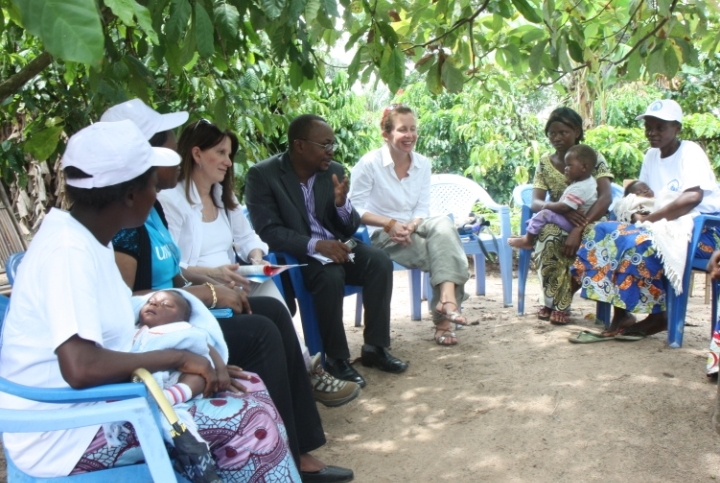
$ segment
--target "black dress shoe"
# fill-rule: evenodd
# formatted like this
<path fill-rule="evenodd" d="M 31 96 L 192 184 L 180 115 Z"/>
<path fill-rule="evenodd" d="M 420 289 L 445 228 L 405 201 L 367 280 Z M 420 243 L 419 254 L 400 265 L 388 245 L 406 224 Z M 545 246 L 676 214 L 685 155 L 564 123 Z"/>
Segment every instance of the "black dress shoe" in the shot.
<path fill-rule="evenodd" d="M 352 470 L 340 467 L 327 465 L 325 468 L 315 472 L 300 472 L 302 483 L 341 483 L 353 481 L 354 475 Z"/>
<path fill-rule="evenodd" d="M 392 373 L 402 373 L 407 369 L 408 364 L 393 356 L 386 348 L 366 345 L 363 348 L 361 352 L 361 361 L 363 366 L 370 367 L 376 367 L 384 371 Z"/>
<path fill-rule="evenodd" d="M 362 376 L 351 366 L 347 360 L 339 359 L 331 363 L 326 363 L 325 370 L 334 377 L 341 380 L 357 383 L 361 388 L 366 386 L 366 382 Z"/>

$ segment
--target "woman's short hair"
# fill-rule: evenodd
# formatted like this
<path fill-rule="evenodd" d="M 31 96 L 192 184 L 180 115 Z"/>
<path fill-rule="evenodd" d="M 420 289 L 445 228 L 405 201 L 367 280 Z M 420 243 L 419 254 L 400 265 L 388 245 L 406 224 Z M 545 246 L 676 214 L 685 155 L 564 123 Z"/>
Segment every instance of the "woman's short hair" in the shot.
<path fill-rule="evenodd" d="M 216 125 L 205 119 L 201 119 L 188 125 L 183 131 L 178 141 L 178 153 L 182 157 L 180 175 L 180 179 L 184 181 L 186 198 L 190 203 L 190 196 L 191 174 L 195 166 L 192 150 L 196 146 L 202 151 L 215 147 L 227 137 L 231 142 L 230 159 L 233 160 L 239 148 L 239 142 L 237 136 L 230 130 L 222 130 Z M 222 188 L 221 200 L 225 208 L 232 210 L 238 206 L 234 197 L 234 163 L 231 163 L 221 184 Z"/>
<path fill-rule="evenodd" d="M 565 107 L 560 107 L 551 112 L 545 127 L 545 134 L 547 137 L 552 123 L 558 122 L 572 128 L 578 128 L 580 132 L 580 136 L 576 139 L 576 143 L 584 140 L 583 120 L 579 114 L 571 108 Z"/>
<path fill-rule="evenodd" d="M 155 172 L 156 168 L 152 167 L 142 174 L 130 180 L 114 185 L 98 188 L 80 188 L 66 184 L 65 187 L 66 192 L 71 202 L 85 205 L 97 210 L 101 210 L 114 203 L 121 201 L 131 192 L 143 189 L 147 184 L 151 175 Z M 83 171 L 73 166 L 69 166 L 63 169 L 66 179 L 80 179 L 92 177 Z"/>
<path fill-rule="evenodd" d="M 380 121 L 380 125 L 382 132 L 391 132 L 394 127 L 394 120 L 395 116 L 403 114 L 414 114 L 413 110 L 407 106 L 400 104 L 391 104 L 383 110 L 383 113 Z"/>

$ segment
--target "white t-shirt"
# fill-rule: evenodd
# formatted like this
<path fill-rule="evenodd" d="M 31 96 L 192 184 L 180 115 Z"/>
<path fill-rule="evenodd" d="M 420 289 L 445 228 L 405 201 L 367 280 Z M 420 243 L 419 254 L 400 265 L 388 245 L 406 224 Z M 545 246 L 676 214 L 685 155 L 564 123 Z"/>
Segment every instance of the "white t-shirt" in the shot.
<path fill-rule="evenodd" d="M 65 211 L 52 209 L 42 223 L 19 267 L 8 315 L 4 323 L 0 356 L 0 376 L 23 385 L 48 388 L 69 388 L 67 382 L 62 378 L 55 349 L 75 334 L 107 349 L 126 352 L 130 350 L 134 331 L 134 315 L 130 300 L 131 293 L 118 271 L 111 245 L 104 246 L 81 224 Z M 4 434 L 4 445 L 17 467 L 33 476 L 44 477 L 66 476 L 73 469 L 99 429 L 98 425 L 75 429 L 41 433 Z M 49 404 L 29 401 L 0 393 L 0 407 L 15 409 L 34 409 L 59 410 L 81 404 Z"/>
<path fill-rule="evenodd" d="M 594 177 L 592 176 L 584 180 L 571 183 L 565 190 L 559 201 L 564 203 L 573 209 L 586 212 L 590 209 L 597 199 L 597 183 Z"/>
<path fill-rule="evenodd" d="M 232 246 L 233 240 L 231 230 L 226 217 L 218 215 L 215 220 L 211 222 L 203 222 L 201 234 L 202 239 L 200 253 L 195 265 L 201 267 L 216 267 L 236 262 L 228 257 L 228 247 Z"/>
<path fill-rule="evenodd" d="M 353 206 L 361 217 L 367 212 L 389 217 L 406 222 L 416 218 L 427 218 L 430 214 L 430 189 L 431 163 L 428 158 L 413 151 L 411 165 L 407 177 L 400 180 L 394 170 L 394 165 L 388 146 L 386 145 L 381 148 L 365 154 L 352 169 L 349 196 Z M 368 227 L 370 233 L 383 227 Z"/>
<path fill-rule="evenodd" d="M 720 211 L 720 190 L 717 185 L 716 178 L 705 153 L 699 145 L 691 141 L 681 141 L 680 147 L 674 154 L 665 158 L 660 158 L 660 149 L 652 148 L 646 152 L 640 173 L 639 180 L 645 183 L 657 194 L 664 188 L 675 192 L 681 192 L 694 187 L 700 187 L 703 191 L 703 200 L 695 209 L 701 213 L 715 213 Z"/>

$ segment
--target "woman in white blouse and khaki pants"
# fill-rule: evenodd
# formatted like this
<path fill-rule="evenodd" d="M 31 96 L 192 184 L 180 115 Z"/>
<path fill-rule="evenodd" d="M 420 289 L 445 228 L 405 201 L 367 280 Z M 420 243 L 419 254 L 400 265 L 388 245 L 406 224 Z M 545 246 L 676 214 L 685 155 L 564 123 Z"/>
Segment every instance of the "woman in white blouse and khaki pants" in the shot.
<path fill-rule="evenodd" d="M 369 226 L 371 244 L 386 251 L 393 261 L 409 268 L 417 268 L 430 273 L 435 341 L 440 345 L 448 346 L 458 344 L 453 324 L 467 325 L 467 320 L 459 312 L 459 305 L 465 298 L 464 284 L 468 279 L 468 262 L 453 221 L 445 216 L 429 217 L 429 206 L 431 166 L 429 159 L 413 151 L 418 137 L 415 117 L 411 108 L 401 105 L 392 105 L 384 111 L 381 122 L 382 134 L 386 142 L 384 146 L 363 156 L 352 170 L 350 197 L 353 206 L 361 216 L 361 221 Z"/>

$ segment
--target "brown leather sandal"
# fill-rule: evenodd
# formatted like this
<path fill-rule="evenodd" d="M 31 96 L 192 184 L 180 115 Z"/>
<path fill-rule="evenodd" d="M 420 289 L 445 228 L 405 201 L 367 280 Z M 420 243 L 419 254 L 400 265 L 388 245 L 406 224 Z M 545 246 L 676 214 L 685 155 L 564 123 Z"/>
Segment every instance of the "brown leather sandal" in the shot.
<path fill-rule="evenodd" d="M 550 320 L 550 317 L 552 313 L 552 309 L 548 307 L 544 306 L 540 307 L 537 313 L 537 318 L 540 320 L 546 321 Z"/>
<path fill-rule="evenodd" d="M 550 323 L 554 325 L 566 325 L 570 323 L 568 319 L 569 313 L 566 311 L 561 311 L 553 310 L 550 316 Z"/>

